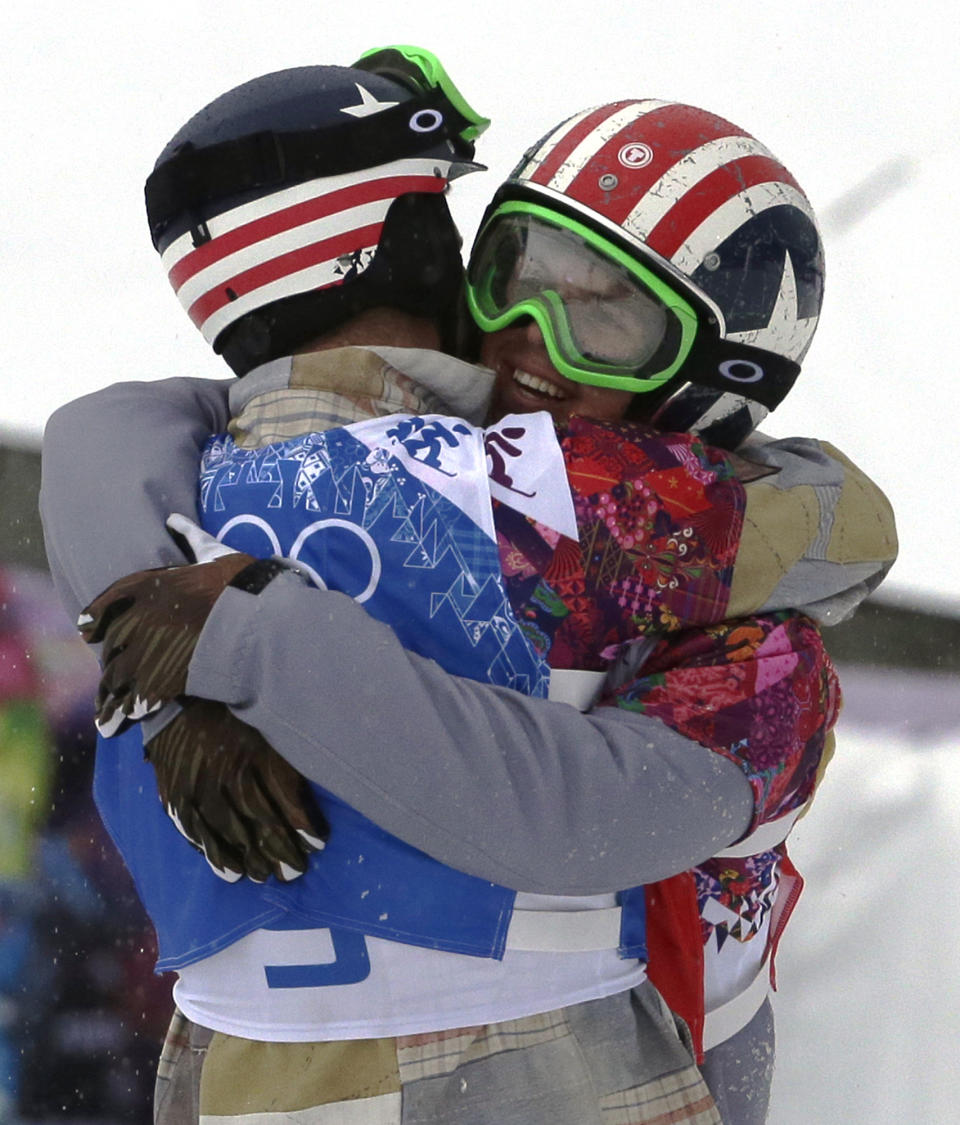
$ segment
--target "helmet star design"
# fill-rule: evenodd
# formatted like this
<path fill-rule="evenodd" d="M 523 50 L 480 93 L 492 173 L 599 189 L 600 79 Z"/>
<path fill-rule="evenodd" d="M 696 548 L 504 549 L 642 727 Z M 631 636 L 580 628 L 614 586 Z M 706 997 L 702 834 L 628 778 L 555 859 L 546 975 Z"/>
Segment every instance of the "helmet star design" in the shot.
<path fill-rule="evenodd" d="M 363 117 L 392 107 L 398 103 L 394 101 L 380 101 L 363 86 L 358 81 L 355 85 L 361 100 L 357 105 L 343 106 L 339 112 L 356 117 Z"/>

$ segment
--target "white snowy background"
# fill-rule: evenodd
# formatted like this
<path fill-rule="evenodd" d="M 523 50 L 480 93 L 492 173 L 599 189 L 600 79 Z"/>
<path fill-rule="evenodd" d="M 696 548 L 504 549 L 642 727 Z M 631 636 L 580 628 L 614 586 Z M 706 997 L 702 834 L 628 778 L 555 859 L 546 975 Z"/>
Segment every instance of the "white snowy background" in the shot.
<path fill-rule="evenodd" d="M 527 145 L 570 112 L 617 97 L 658 96 L 702 105 L 744 126 L 776 152 L 804 185 L 821 217 L 827 251 L 827 296 L 821 327 L 796 391 L 764 428 L 777 435 L 804 433 L 831 439 L 878 479 L 895 505 L 903 549 L 882 596 L 901 605 L 960 611 L 960 528 L 955 514 L 958 477 L 954 430 L 960 406 L 955 324 L 960 205 L 958 9 L 951 1 L 768 4 L 750 0 L 526 4 L 379 0 L 347 5 L 302 0 L 68 4 L 41 0 L 7 10 L 0 44 L 2 340 L 0 438 L 35 444 L 49 413 L 65 400 L 120 379 L 226 374 L 174 300 L 148 240 L 142 204 L 142 183 L 167 138 L 202 104 L 255 74 L 294 65 L 351 61 L 369 46 L 408 42 L 436 50 L 469 100 L 494 120 L 477 153 L 491 171 L 459 181 L 450 201 L 469 245 L 485 201 Z M 839 753 L 815 810 L 796 830 L 795 856 L 809 883 L 781 954 L 780 1051 L 773 1125 L 825 1122 L 951 1122 L 960 1103 L 954 1054 L 960 1031 L 956 897 L 948 863 L 957 836 L 960 693 L 956 681 L 880 673 L 849 677 Z"/>
<path fill-rule="evenodd" d="M 839 670 L 846 703 L 838 728 L 838 747 L 810 813 L 792 831 L 790 853 L 807 884 L 780 947 L 776 996 L 777 1058 L 770 1125 L 947 1125 L 960 1120 L 960 978 L 957 971 L 959 908 L 953 874 L 960 823 L 960 683 L 952 676 L 846 667 Z"/>

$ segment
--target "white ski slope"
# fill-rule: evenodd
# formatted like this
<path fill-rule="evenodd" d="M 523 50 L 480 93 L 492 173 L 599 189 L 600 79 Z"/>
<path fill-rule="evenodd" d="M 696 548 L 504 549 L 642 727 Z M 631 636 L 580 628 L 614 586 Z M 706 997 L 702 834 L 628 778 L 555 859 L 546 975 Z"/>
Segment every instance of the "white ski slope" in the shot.
<path fill-rule="evenodd" d="M 838 732 L 838 750 L 810 815 L 793 830 L 791 855 L 808 882 L 780 950 L 777 997 L 778 1058 L 770 1125 L 883 1125 L 947 1125 L 960 1119 L 960 976 L 957 969 L 960 902 L 952 876 L 960 829 L 960 687 L 956 677 L 889 670 L 840 669 L 846 703 Z"/>

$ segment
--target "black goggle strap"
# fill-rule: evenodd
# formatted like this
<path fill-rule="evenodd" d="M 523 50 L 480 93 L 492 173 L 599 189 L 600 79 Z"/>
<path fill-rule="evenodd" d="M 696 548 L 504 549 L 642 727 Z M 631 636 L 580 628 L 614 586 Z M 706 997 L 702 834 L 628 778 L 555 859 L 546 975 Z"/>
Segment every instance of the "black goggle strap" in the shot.
<path fill-rule="evenodd" d="M 287 132 L 264 131 L 199 148 L 188 141 L 146 179 L 145 191 L 148 220 L 155 247 L 165 224 L 179 215 L 198 214 L 202 207 L 247 191 L 301 183 L 316 178 L 339 175 L 371 167 L 371 154 L 375 152 L 377 165 L 412 157 L 447 140 L 462 155 L 464 146 L 458 135 L 459 119 L 451 120 L 448 100 L 440 90 L 399 103 L 374 115 L 316 129 Z"/>
<path fill-rule="evenodd" d="M 800 364 L 762 348 L 733 340 L 720 338 L 712 333 L 701 333 L 684 367 L 674 378 L 679 382 L 685 380 L 714 389 L 741 396 L 759 403 L 769 410 L 774 410 L 790 391 L 800 371 Z"/>

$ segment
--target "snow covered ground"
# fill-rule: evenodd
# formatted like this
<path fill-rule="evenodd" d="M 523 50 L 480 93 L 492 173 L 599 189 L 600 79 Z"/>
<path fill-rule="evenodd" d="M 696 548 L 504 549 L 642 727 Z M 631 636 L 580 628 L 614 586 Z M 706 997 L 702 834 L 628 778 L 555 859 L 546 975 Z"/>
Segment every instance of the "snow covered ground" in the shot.
<path fill-rule="evenodd" d="M 954 677 L 857 667 L 840 670 L 846 702 L 838 733 L 838 750 L 810 815 L 793 830 L 791 855 L 806 879 L 806 889 L 781 946 L 776 999 L 778 1058 L 770 1125 L 830 1125 L 844 1123 L 947 1125 L 960 1119 L 960 977 L 958 970 L 960 904 L 949 873 L 960 834 L 960 684 Z"/>

